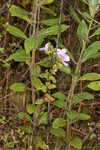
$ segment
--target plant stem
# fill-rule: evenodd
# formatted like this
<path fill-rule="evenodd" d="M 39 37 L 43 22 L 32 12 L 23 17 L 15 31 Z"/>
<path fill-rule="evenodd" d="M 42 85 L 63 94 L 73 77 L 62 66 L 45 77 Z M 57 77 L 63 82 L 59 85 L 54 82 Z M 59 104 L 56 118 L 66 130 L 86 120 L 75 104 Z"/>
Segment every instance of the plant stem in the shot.
<path fill-rule="evenodd" d="M 66 107 L 67 105 L 69 112 L 72 108 L 72 102 L 74 95 L 75 89 L 77 85 L 78 80 L 77 75 L 76 77 L 72 77 L 72 81 L 68 95 L 68 97 L 66 101 Z M 83 41 L 83 45 L 79 59 L 76 65 L 75 74 L 76 75 L 80 74 L 80 70 L 82 63 L 82 58 L 84 51 L 85 51 L 87 42 L 83 40 L 82 43 Z M 68 117 L 67 120 L 67 139 L 70 135 L 71 137 L 71 130 L 70 121 Z M 91 29 L 93 21 L 91 19 L 90 25 L 89 23 L 88 35 L 89 37 L 89 33 Z M 70 143 L 68 146 L 70 150 Z"/>
<path fill-rule="evenodd" d="M 59 46 L 59 42 L 61 31 L 61 22 L 63 9 L 63 0 L 61 0 L 60 13 L 59 21 L 58 28 L 58 33 L 56 43 L 56 48 L 57 50 Z"/>
<path fill-rule="evenodd" d="M 73 77 L 72 80 L 71 86 L 69 91 L 67 100 L 68 106 L 68 110 L 71 110 L 72 108 L 72 101 L 74 94 L 74 93 L 77 83 L 78 80 L 77 77 Z M 76 75 L 80 73 L 81 62 L 82 56 L 85 50 L 86 44 L 85 40 L 84 42 L 83 40 L 83 47 L 79 58 L 78 62 L 76 66 L 75 73 Z M 70 136 L 71 130 L 70 125 L 70 121 L 71 120 L 67 119 L 67 137 Z"/>
<path fill-rule="evenodd" d="M 34 49 L 32 51 L 32 58 L 30 55 L 31 60 L 30 58 L 30 67 L 29 65 L 30 69 L 30 81 L 31 79 L 34 75 L 35 69 L 35 53 L 37 46 L 37 40 L 38 42 L 37 38 L 37 34 L 36 36 L 37 30 L 36 26 L 37 20 L 38 10 L 38 6 L 39 0 L 34 0 L 33 3 L 32 18 L 30 19 L 34 21 L 33 22 L 32 26 L 30 26 L 30 37 L 31 35 L 35 37 L 36 40 L 35 43 L 36 41 Z M 37 127 L 36 129 L 37 125 L 37 119 L 35 114 L 33 114 L 33 134 L 32 132 L 33 138 L 33 142 L 35 149 L 36 150 L 38 150 L 37 143 Z M 31 85 L 32 91 L 32 102 L 34 105 L 35 101 L 35 97 L 36 93 L 35 92 L 35 87 L 34 89 L 33 85 Z"/>

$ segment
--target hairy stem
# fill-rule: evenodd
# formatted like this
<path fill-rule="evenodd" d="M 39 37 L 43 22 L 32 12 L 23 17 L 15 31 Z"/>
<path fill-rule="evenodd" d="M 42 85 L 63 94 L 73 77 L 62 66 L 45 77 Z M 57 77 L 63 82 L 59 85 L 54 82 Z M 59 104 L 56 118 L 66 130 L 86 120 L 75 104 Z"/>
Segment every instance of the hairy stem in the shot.
<path fill-rule="evenodd" d="M 75 89 L 77 85 L 78 80 L 77 75 L 76 77 L 72 77 L 72 81 L 68 95 L 68 97 L 66 101 L 66 103 L 68 110 L 71 110 L 72 108 L 72 102 L 74 95 Z M 76 65 L 75 73 L 76 75 L 80 74 L 80 70 L 82 63 L 82 58 L 84 51 L 85 51 L 87 42 L 83 40 L 83 45 L 79 59 Z M 70 136 L 71 136 L 71 130 L 70 121 L 68 117 L 67 120 L 67 137 Z M 88 37 L 92 26 L 93 21 L 91 20 L 88 30 Z M 70 144 L 67 148 L 70 150 Z"/>

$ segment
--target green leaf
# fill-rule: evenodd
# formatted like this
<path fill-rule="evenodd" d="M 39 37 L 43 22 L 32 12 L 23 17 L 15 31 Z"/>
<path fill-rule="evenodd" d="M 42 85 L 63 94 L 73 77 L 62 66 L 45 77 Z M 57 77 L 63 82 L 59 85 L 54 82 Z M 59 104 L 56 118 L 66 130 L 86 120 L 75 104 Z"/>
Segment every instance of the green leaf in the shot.
<path fill-rule="evenodd" d="M 23 112 L 19 112 L 17 115 L 17 117 L 21 120 L 27 119 L 26 120 L 31 122 L 32 120 L 32 119 L 28 114 Z"/>
<path fill-rule="evenodd" d="M 81 78 L 81 80 L 86 80 L 90 81 L 95 80 L 99 80 L 100 78 L 100 74 L 98 73 L 86 73 L 88 74 L 84 74 Z"/>
<path fill-rule="evenodd" d="M 86 23 L 83 19 L 81 24 L 79 24 L 77 31 L 77 35 L 78 35 L 80 39 L 84 40 L 89 41 L 88 38 L 88 28 Z"/>
<path fill-rule="evenodd" d="M 78 15 L 72 7 L 70 7 L 71 12 L 74 19 L 80 24 L 81 24 L 81 21 Z"/>
<path fill-rule="evenodd" d="M 25 113 L 23 112 L 19 112 L 17 115 L 17 117 L 21 120 L 23 120 L 25 116 Z"/>
<path fill-rule="evenodd" d="M 88 4 L 87 1 L 88 0 L 80 0 L 86 4 Z"/>
<path fill-rule="evenodd" d="M 57 128 L 66 126 L 66 120 L 65 120 L 62 118 L 56 118 L 53 122 L 52 126 L 53 128 Z"/>
<path fill-rule="evenodd" d="M 35 47 L 35 38 L 34 37 L 30 37 L 26 39 L 24 43 L 24 47 L 25 47 L 26 54 L 29 54 Z"/>
<path fill-rule="evenodd" d="M 7 60 L 8 61 L 13 60 L 17 62 L 25 62 L 26 60 L 26 55 L 25 50 L 20 49 L 15 52 L 16 53 L 11 54 Z"/>
<path fill-rule="evenodd" d="M 60 100 L 57 100 L 53 102 L 52 101 L 52 105 L 53 105 L 59 108 L 65 108 L 66 104 L 67 103 L 63 100 L 59 99 Z"/>
<path fill-rule="evenodd" d="M 92 37 L 96 35 L 100 35 L 100 28 L 99 28 L 92 34 L 91 38 Z"/>
<path fill-rule="evenodd" d="M 41 69 L 40 65 L 36 65 L 35 67 L 34 76 L 37 77 L 41 77 L 41 73 L 42 75 L 41 70 Z"/>
<path fill-rule="evenodd" d="M 51 19 L 43 20 L 41 23 L 45 25 L 51 26 L 56 25 L 59 23 L 59 18 L 55 19 Z"/>
<path fill-rule="evenodd" d="M 50 68 L 51 67 L 51 63 L 46 59 L 44 60 L 42 60 L 38 62 L 39 65 L 46 68 Z"/>
<path fill-rule="evenodd" d="M 18 28 L 14 26 L 10 25 L 8 25 L 7 30 L 10 34 L 16 37 L 23 38 L 23 39 L 27 39 L 27 36 L 23 33 L 25 32 L 23 32 Z"/>
<path fill-rule="evenodd" d="M 94 18 L 95 15 L 99 7 L 99 3 L 100 3 L 98 0 L 89 0 L 89 9 L 91 17 Z"/>
<path fill-rule="evenodd" d="M 37 140 L 37 146 L 41 149 L 42 149 L 46 150 L 47 148 L 45 141 L 40 137 L 38 137 Z"/>
<path fill-rule="evenodd" d="M 4 117 L 0 118 L 0 124 L 5 124 L 6 119 L 7 118 Z"/>
<path fill-rule="evenodd" d="M 30 114 L 33 114 L 35 110 L 35 105 L 31 104 L 28 104 L 26 108 L 27 108 L 27 112 Z"/>
<path fill-rule="evenodd" d="M 46 90 L 47 90 L 45 85 L 42 83 L 40 79 L 36 77 L 32 77 L 31 80 L 32 84 L 36 89 L 37 90 L 39 91 L 40 90 L 44 92 L 46 92 Z"/>
<path fill-rule="evenodd" d="M 35 104 L 40 105 L 44 103 L 44 100 L 42 99 L 37 99 L 35 103 Z"/>
<path fill-rule="evenodd" d="M 3 53 L 4 52 L 4 48 L 0 47 L 0 53 Z"/>
<path fill-rule="evenodd" d="M 46 29 L 41 29 L 39 32 L 39 36 L 41 36 L 46 37 L 52 35 L 57 35 L 58 33 L 59 28 L 58 25 L 56 25 L 51 27 L 50 27 Z M 66 25 L 61 25 L 61 32 L 62 32 L 68 29 L 70 27 Z"/>
<path fill-rule="evenodd" d="M 66 96 L 62 93 L 60 92 L 55 92 L 57 93 L 53 93 L 52 96 L 60 100 L 66 100 Z"/>
<path fill-rule="evenodd" d="M 88 114 L 82 113 L 79 114 L 79 119 L 82 120 L 89 120 L 91 118 Z"/>
<path fill-rule="evenodd" d="M 54 18 L 56 19 L 50 19 L 44 20 L 40 23 L 48 26 L 51 26 L 58 25 L 59 21 L 59 18 Z M 65 18 L 62 18 L 62 22 L 65 21 Z"/>
<path fill-rule="evenodd" d="M 23 83 L 20 82 L 16 83 L 18 82 L 14 83 L 10 86 L 11 91 L 12 90 L 18 92 L 23 92 L 25 89 L 26 85 Z"/>
<path fill-rule="evenodd" d="M 72 121 L 77 121 L 79 118 L 79 114 L 74 110 L 70 110 L 72 111 L 67 111 L 67 117 Z"/>
<path fill-rule="evenodd" d="M 48 124 L 48 112 L 42 112 L 38 120 L 38 125 L 44 124 Z M 52 119 L 52 114 L 50 114 L 50 119 Z"/>
<path fill-rule="evenodd" d="M 51 84 L 50 82 L 46 82 L 46 87 L 49 89 L 55 89 L 56 88 L 56 84 Z"/>
<path fill-rule="evenodd" d="M 100 89 L 100 81 L 95 81 L 90 83 L 86 86 L 89 88 L 95 91 L 99 91 Z"/>
<path fill-rule="evenodd" d="M 6 63 L 8 62 L 6 61 L 5 60 L 0 58 L 0 62 L 4 63 L 1 65 L 4 67 L 10 67 L 10 63 Z"/>
<path fill-rule="evenodd" d="M 75 137 L 73 137 L 70 141 L 69 143 L 71 143 L 69 144 L 75 148 L 80 149 L 82 148 L 82 140 L 77 136 Z"/>
<path fill-rule="evenodd" d="M 75 63 L 76 63 L 76 62 L 72 54 L 68 49 L 67 52 L 67 53 L 72 61 Z"/>
<path fill-rule="evenodd" d="M 40 5 L 48 5 L 54 2 L 54 0 L 42 0 L 40 3 Z"/>
<path fill-rule="evenodd" d="M 65 133 L 64 129 L 60 128 L 51 128 L 51 132 L 50 130 L 51 134 L 52 134 L 57 137 L 61 138 L 65 138 L 66 136 L 66 131 Z"/>
<path fill-rule="evenodd" d="M 58 29 L 59 29 L 58 25 L 55 25 L 46 29 L 42 29 L 39 31 L 38 38 L 38 46 L 39 48 L 46 37 L 47 39 L 47 36 L 56 35 L 58 34 Z M 63 32 L 69 28 L 69 26 L 65 25 L 61 25 L 61 32 Z"/>
<path fill-rule="evenodd" d="M 43 79 L 43 78 L 47 80 L 48 81 L 49 76 L 49 72 L 44 72 L 46 73 L 42 73 L 38 76 Z"/>
<path fill-rule="evenodd" d="M 68 66 L 64 66 L 63 64 L 59 64 L 59 69 L 63 72 L 67 74 L 70 74 L 71 72 L 70 67 Z"/>
<path fill-rule="evenodd" d="M 25 133 L 28 134 L 32 134 L 33 132 L 33 131 L 32 127 L 26 124 L 25 126 L 22 126 L 22 131 L 23 129 Z M 29 150 L 29 149 L 28 148 L 28 150 Z"/>
<path fill-rule="evenodd" d="M 84 62 L 89 59 L 92 58 L 94 58 L 95 54 L 97 53 L 100 48 L 100 41 L 97 41 L 95 42 L 88 46 L 88 47 L 85 51 L 82 58 L 82 62 Z M 97 57 L 99 56 L 97 55 L 96 55 Z"/>
<path fill-rule="evenodd" d="M 52 75 L 50 76 L 49 74 L 49 81 L 52 81 L 52 83 L 56 83 L 56 78 Z"/>
<path fill-rule="evenodd" d="M 53 9 L 46 7 L 42 5 L 40 6 L 45 12 L 45 13 L 55 16 L 57 16 L 57 12 L 56 14 L 54 10 L 53 12 Z"/>
<path fill-rule="evenodd" d="M 94 99 L 94 96 L 88 92 L 81 92 L 83 93 L 79 93 L 75 95 L 73 99 L 73 103 L 76 104 L 83 100 L 87 100 Z"/>
<path fill-rule="evenodd" d="M 90 118 L 91 117 L 87 114 L 83 113 L 79 113 L 74 110 L 70 110 L 72 111 L 67 111 L 67 115 L 69 119 L 73 122 L 77 121 L 78 120 L 89 120 Z"/>
<path fill-rule="evenodd" d="M 24 20 L 28 22 L 30 22 L 29 15 L 30 17 L 30 13 L 28 12 L 24 9 L 18 6 L 14 5 L 13 4 L 9 10 L 12 16 L 15 16 Z"/>

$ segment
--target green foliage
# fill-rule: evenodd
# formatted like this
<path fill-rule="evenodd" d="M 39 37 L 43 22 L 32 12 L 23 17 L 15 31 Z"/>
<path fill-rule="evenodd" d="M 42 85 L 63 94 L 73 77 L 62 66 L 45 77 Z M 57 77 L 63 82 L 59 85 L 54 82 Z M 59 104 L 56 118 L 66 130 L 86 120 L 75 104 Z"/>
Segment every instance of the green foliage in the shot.
<path fill-rule="evenodd" d="M 89 100 L 94 99 L 94 96 L 88 92 L 83 92 L 81 93 L 75 94 L 74 98 L 73 99 L 73 104 L 76 104 L 83 100 Z"/>
<path fill-rule="evenodd" d="M 35 38 L 34 37 L 30 37 L 26 39 L 24 43 L 24 47 L 25 47 L 26 54 L 29 54 L 30 52 L 30 51 L 34 50 L 35 46 Z"/>
<path fill-rule="evenodd" d="M 100 74 L 98 73 L 93 72 L 95 73 L 90 73 L 84 74 L 81 78 L 81 80 L 86 80 L 90 81 L 95 80 L 99 80 L 100 78 Z"/>
<path fill-rule="evenodd" d="M 50 68 L 51 67 L 51 63 L 49 62 L 47 58 L 45 59 L 38 62 L 38 63 L 41 67 Z"/>
<path fill-rule="evenodd" d="M 32 121 L 32 119 L 28 114 L 23 112 L 19 112 L 17 115 L 18 119 L 23 120 L 25 119 L 30 122 Z"/>
<path fill-rule="evenodd" d="M 59 70 L 60 70 L 65 73 L 67 74 L 71 74 L 71 71 L 69 66 L 64 66 L 63 64 L 59 64 Z"/>
<path fill-rule="evenodd" d="M 63 93 L 59 92 L 55 92 L 57 93 L 53 93 L 52 96 L 56 98 L 56 102 L 55 100 L 52 104 L 53 105 L 60 108 L 65 108 L 65 103 L 66 97 Z"/>
<path fill-rule="evenodd" d="M 45 29 L 41 29 L 38 34 L 38 47 L 40 47 L 44 40 L 44 39 L 48 37 L 48 36 L 57 35 L 58 31 L 58 27 L 59 29 L 58 25 L 54 25 L 54 26 L 49 27 Z M 69 26 L 65 25 L 61 25 L 61 32 L 63 32 L 69 28 Z M 30 41 L 31 43 L 31 38 Z M 34 43 L 35 41 L 32 42 Z M 35 44 L 32 44 L 32 46 L 33 45 Z M 30 46 L 29 45 L 29 47 L 30 47 Z M 28 50 L 28 47 L 27 48 Z"/>
<path fill-rule="evenodd" d="M 0 52 L 3 53 L 4 52 L 4 48 L 0 47 Z"/>
<path fill-rule="evenodd" d="M 72 121 L 70 122 L 74 122 L 80 120 L 89 120 L 90 118 L 90 116 L 84 113 L 79 113 L 74 110 L 69 110 L 71 111 L 67 111 L 67 114 L 68 118 Z"/>
<path fill-rule="evenodd" d="M 37 99 L 37 102 L 36 100 L 35 104 L 40 105 L 44 103 L 44 100 L 42 99 Z"/>
<path fill-rule="evenodd" d="M 100 35 L 100 28 L 98 28 L 92 35 L 92 37 L 98 35 Z"/>
<path fill-rule="evenodd" d="M 10 89 L 17 92 L 23 92 L 25 89 L 26 85 L 23 83 L 19 82 L 17 83 L 18 82 L 14 83 L 11 85 L 10 84 Z"/>
<path fill-rule="evenodd" d="M 46 86 L 42 83 L 40 79 L 36 77 L 32 77 L 31 80 L 32 84 L 36 89 L 37 91 L 42 90 L 40 91 L 46 92 L 47 90 Z"/>
<path fill-rule="evenodd" d="M 46 5 L 50 4 L 54 2 L 54 0 L 43 0 L 39 3 L 42 5 Z"/>
<path fill-rule="evenodd" d="M 58 25 L 59 21 L 59 18 L 54 18 L 56 19 L 51 19 L 43 20 L 41 23 L 45 25 L 50 26 Z M 64 20 L 66 19 L 62 19 L 62 21 Z"/>
<path fill-rule="evenodd" d="M 47 147 L 45 141 L 40 137 L 38 137 L 38 141 L 37 146 L 42 149 L 46 150 Z"/>
<path fill-rule="evenodd" d="M 57 16 L 57 14 L 55 13 L 56 12 L 51 9 L 42 5 L 40 7 L 48 14 L 50 14 L 54 16 Z"/>
<path fill-rule="evenodd" d="M 3 124 L 5 123 L 5 119 L 7 118 L 3 117 L 1 118 L 0 119 L 0 123 Z"/>
<path fill-rule="evenodd" d="M 89 88 L 95 91 L 99 91 L 100 89 L 100 81 L 95 81 L 90 83 L 86 86 Z"/>
<path fill-rule="evenodd" d="M 35 105 L 31 104 L 28 104 L 26 108 L 27 108 L 27 112 L 30 114 L 33 114 L 35 110 Z"/>
<path fill-rule="evenodd" d="M 65 108 L 66 104 L 65 100 L 61 99 L 59 99 L 55 101 L 51 104 L 59 108 Z"/>
<path fill-rule="evenodd" d="M 58 25 L 57 25 L 50 27 L 46 29 L 41 29 L 39 32 L 39 36 L 43 38 L 43 37 L 46 38 L 48 36 L 53 35 L 57 35 L 58 31 L 58 27 L 59 29 Z M 63 32 L 69 28 L 69 26 L 65 25 L 61 25 L 61 32 Z"/>
<path fill-rule="evenodd" d="M 84 62 L 89 59 L 91 58 L 95 58 L 100 56 L 99 52 L 98 51 L 100 48 L 100 41 L 97 41 L 95 42 L 88 46 L 88 47 L 85 51 L 82 58 L 82 62 Z"/>
<path fill-rule="evenodd" d="M 15 60 L 13 61 L 20 62 L 26 62 L 26 55 L 25 50 L 21 49 L 20 49 L 15 52 L 16 53 L 11 54 L 7 60 L 8 61 Z"/>
<path fill-rule="evenodd" d="M 12 16 L 15 16 L 24 20 L 28 22 L 30 22 L 30 18 L 28 17 L 30 17 L 30 13 L 24 9 L 18 6 L 14 5 L 12 5 L 9 10 Z"/>
<path fill-rule="evenodd" d="M 10 63 L 9 63 L 3 59 L 0 59 L 0 62 L 2 62 L 2 67 L 9 67 L 10 65 Z"/>
<path fill-rule="evenodd" d="M 22 38 L 23 39 L 27 39 L 27 36 L 23 33 L 25 32 L 23 32 L 18 28 L 12 25 L 8 25 L 7 30 L 10 34 L 16 37 Z"/>
<path fill-rule="evenodd" d="M 58 128 L 66 126 L 66 120 L 65 120 L 62 118 L 56 118 L 53 122 L 52 127 L 56 129 L 57 128 Z"/>
<path fill-rule="evenodd" d="M 100 1 L 94 0 L 88 0 L 89 4 L 89 8 L 90 14 L 93 18 L 94 17 L 99 8 L 99 6 L 98 6 L 100 3 Z"/>
<path fill-rule="evenodd" d="M 60 100 L 66 100 L 66 96 L 62 93 L 60 92 L 55 92 L 57 93 L 53 93 L 52 96 Z"/>
<path fill-rule="evenodd" d="M 4 144 L 3 149 L 19 149 L 19 145 L 21 150 L 44 149 L 66 149 L 71 146 L 75 149 L 82 149 L 82 145 L 83 141 L 77 135 L 76 131 L 71 130 L 71 125 L 79 126 L 87 131 L 87 121 L 91 123 L 91 119 L 95 120 L 94 116 L 90 116 L 96 109 L 97 111 L 99 106 L 95 105 L 95 109 L 91 109 L 91 100 L 95 99 L 99 100 L 97 96 L 99 96 L 92 91 L 100 91 L 100 81 L 95 81 L 100 79 L 99 68 L 99 59 L 95 59 L 100 57 L 100 43 L 99 39 L 100 29 L 98 18 L 100 0 L 78 0 L 76 1 L 70 0 L 70 4 L 64 1 L 63 12 L 60 11 L 61 1 L 47 0 L 35 1 L 27 0 L 20 1 L 13 2 L 6 12 L 4 6 L 0 8 L 1 12 L 0 21 L 0 31 L 2 31 L 0 35 L 0 44 L 1 42 L 0 51 L 0 99 L 4 99 L 4 101 L 0 101 L 0 108 L 2 112 L 2 116 L 6 116 L 0 118 L 0 124 L 1 128 L 0 132 L 2 132 L 2 126 L 5 126 L 4 135 L 1 135 L 0 143 Z M 67 49 L 67 53 L 70 58 L 68 66 L 64 65 L 63 61 L 67 62 L 65 55 L 61 53 L 59 58 L 57 51 L 57 49 L 63 49 Z M 19 80 L 16 72 L 20 72 L 22 76 L 21 75 Z M 43 52 L 40 48 L 43 44 L 44 49 Z M 48 48 L 45 48 L 45 44 L 48 44 Z M 6 108 L 9 113 L 6 114 Z M 10 21 L 12 25 L 8 25 Z M 87 150 L 89 146 L 86 144 Z M 66 3 L 68 8 L 66 10 Z M 85 107 L 88 111 L 84 110 Z M 4 13 L 1 13 L 3 9 Z M 92 61 L 88 60 L 92 58 Z M 7 104 L 5 100 L 5 99 L 7 99 Z M 13 112 L 15 113 L 13 118 Z"/>
<path fill-rule="evenodd" d="M 74 9 L 75 8 L 70 7 L 71 12 L 74 19 L 80 24 L 82 23 L 78 15 Z"/>
<path fill-rule="evenodd" d="M 80 23 L 77 30 L 77 34 L 81 40 L 85 40 L 88 41 L 88 28 L 86 23 L 83 19 L 81 25 Z"/>
<path fill-rule="evenodd" d="M 75 147 L 73 148 L 81 149 L 82 147 L 82 141 L 77 135 L 76 137 L 72 137 L 70 138 L 70 142 L 71 146 Z"/>
<path fill-rule="evenodd" d="M 50 131 L 52 135 L 53 135 L 59 138 L 65 138 L 66 137 L 66 133 L 64 129 L 60 128 L 51 128 L 51 131 Z"/>
<path fill-rule="evenodd" d="M 38 118 L 38 125 L 44 124 L 45 125 L 49 124 L 48 123 L 48 112 L 43 112 L 39 115 L 41 116 Z M 50 119 L 52 119 L 52 114 L 50 114 Z"/>

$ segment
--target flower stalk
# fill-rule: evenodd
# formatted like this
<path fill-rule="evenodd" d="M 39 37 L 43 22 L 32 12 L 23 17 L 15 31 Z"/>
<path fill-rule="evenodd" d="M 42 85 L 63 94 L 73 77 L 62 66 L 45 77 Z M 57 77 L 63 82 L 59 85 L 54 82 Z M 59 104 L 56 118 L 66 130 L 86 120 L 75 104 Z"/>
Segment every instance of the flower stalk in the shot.
<path fill-rule="evenodd" d="M 69 111 L 72 109 L 72 102 L 74 95 L 75 89 L 77 85 L 78 79 L 77 77 L 72 77 L 72 81 L 68 95 L 66 102 L 66 105 Z M 82 43 L 83 41 L 83 46 L 81 51 L 79 59 L 76 65 L 75 74 L 77 74 L 75 75 L 80 74 L 80 70 L 82 63 L 82 58 L 84 51 L 85 51 L 87 42 L 83 40 Z M 71 137 L 71 127 L 69 118 L 67 118 L 67 139 L 70 135 Z M 89 34 L 92 26 L 93 20 L 91 20 L 88 30 L 88 36 L 89 38 Z M 68 146 L 67 149 L 70 150 L 70 144 L 66 145 Z"/>

